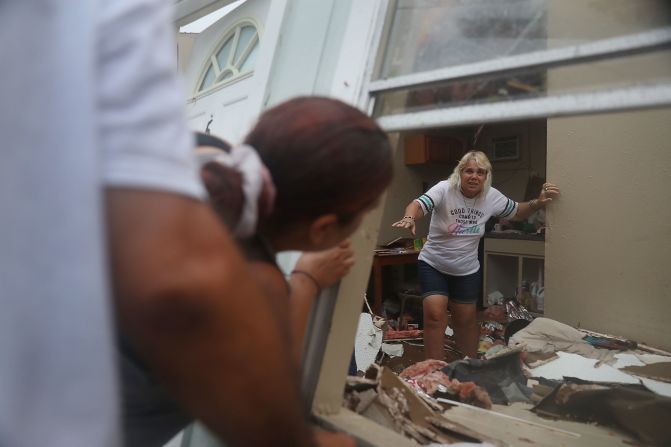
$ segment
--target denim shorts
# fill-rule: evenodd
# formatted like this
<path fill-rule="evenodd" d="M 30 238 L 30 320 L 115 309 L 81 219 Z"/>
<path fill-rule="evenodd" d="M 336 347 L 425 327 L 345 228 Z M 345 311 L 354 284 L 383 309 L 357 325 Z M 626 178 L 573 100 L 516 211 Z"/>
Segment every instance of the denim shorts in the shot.
<path fill-rule="evenodd" d="M 463 276 L 457 276 L 442 273 L 420 259 L 417 264 L 420 284 L 423 298 L 432 295 L 443 295 L 448 297 L 451 301 L 462 304 L 473 304 L 477 302 L 480 297 L 481 283 L 481 270 L 471 274 Z"/>

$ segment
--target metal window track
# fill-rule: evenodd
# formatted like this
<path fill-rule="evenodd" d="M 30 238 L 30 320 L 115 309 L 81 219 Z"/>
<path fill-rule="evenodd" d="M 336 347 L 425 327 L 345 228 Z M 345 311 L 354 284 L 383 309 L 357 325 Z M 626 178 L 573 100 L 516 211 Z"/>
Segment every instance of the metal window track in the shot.
<path fill-rule="evenodd" d="M 567 65 L 652 51 L 671 46 L 671 25 L 646 32 L 599 40 L 584 44 L 561 48 L 545 50 L 453 67 L 434 70 L 370 82 L 367 87 L 370 94 L 380 93 L 450 80 L 473 77 L 486 74 L 506 72 L 518 69 L 538 67 L 549 67 Z"/>
<path fill-rule="evenodd" d="M 377 121 L 384 130 L 389 132 L 416 129 L 432 128 L 450 125 L 463 125 L 467 124 L 565 116 L 643 108 L 671 106 L 671 83 L 660 85 L 632 87 L 599 92 L 572 94 L 533 99 L 501 102 L 503 103 L 464 106 L 378 117 Z"/>

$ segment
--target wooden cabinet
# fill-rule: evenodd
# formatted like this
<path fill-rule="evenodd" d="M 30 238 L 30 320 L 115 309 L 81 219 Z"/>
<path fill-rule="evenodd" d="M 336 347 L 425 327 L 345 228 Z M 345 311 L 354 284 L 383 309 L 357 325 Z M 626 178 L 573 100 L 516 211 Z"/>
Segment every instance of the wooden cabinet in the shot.
<path fill-rule="evenodd" d="M 503 294 L 505 298 L 513 297 L 516 289 L 521 287 L 523 281 L 542 283 L 544 275 L 544 240 L 524 240 L 489 238 L 485 237 L 484 242 L 483 294 L 483 305 L 488 306 L 487 296 L 497 290 Z"/>
<path fill-rule="evenodd" d="M 456 164 L 466 151 L 466 143 L 464 139 L 455 137 L 420 134 L 411 134 L 405 136 L 404 140 L 405 154 L 405 165 L 413 165 L 431 163 L 437 163 Z"/>

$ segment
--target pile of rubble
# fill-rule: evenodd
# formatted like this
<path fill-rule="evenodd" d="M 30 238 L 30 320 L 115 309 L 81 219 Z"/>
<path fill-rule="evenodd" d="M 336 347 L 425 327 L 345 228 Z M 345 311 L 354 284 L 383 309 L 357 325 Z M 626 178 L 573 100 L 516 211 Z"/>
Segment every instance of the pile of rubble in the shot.
<path fill-rule="evenodd" d="M 532 321 L 494 322 L 483 325 L 488 336 L 496 340 L 478 359 L 463 359 L 448 363 L 437 360 L 422 361 L 407 367 L 397 375 L 387 368 L 372 364 L 364 377 L 349 377 L 345 401 L 347 407 L 407 435 L 421 444 L 464 442 L 486 442 L 493 445 L 508 445 L 483 429 L 476 431 L 448 415 L 454 406 L 466 406 L 483 411 L 498 406 L 521 405 L 536 415 L 555 420 L 575 421 L 599 424 L 631 440 L 649 445 L 671 445 L 671 425 L 664 422 L 671 420 L 671 353 L 620 338 L 577 329 L 547 318 L 536 318 Z"/>

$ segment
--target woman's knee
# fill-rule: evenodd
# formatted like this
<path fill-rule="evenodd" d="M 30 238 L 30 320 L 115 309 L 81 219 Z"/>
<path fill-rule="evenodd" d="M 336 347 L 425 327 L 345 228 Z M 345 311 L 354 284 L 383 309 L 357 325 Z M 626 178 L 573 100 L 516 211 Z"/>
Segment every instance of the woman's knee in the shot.
<path fill-rule="evenodd" d="M 423 305 L 424 323 L 429 325 L 434 324 L 442 324 L 446 323 L 448 318 L 447 313 L 447 299 L 443 297 L 432 297 L 424 300 Z"/>
<path fill-rule="evenodd" d="M 451 309 L 453 320 L 456 325 L 472 325 L 477 323 L 476 306 L 469 304 L 462 304 L 452 303 Z"/>

